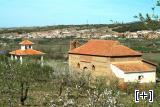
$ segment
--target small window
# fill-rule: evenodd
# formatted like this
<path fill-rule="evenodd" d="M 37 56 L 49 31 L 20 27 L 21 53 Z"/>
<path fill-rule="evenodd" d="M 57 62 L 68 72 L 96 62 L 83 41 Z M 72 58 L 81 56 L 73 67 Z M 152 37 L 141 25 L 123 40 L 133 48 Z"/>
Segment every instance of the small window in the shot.
<path fill-rule="evenodd" d="M 25 44 L 25 49 L 27 49 L 27 46 Z"/>
<path fill-rule="evenodd" d="M 84 66 L 83 71 L 88 71 L 88 69 L 89 68 L 85 67 Z"/>
<path fill-rule="evenodd" d="M 138 76 L 138 80 L 142 80 L 144 78 L 143 75 L 139 75 L 141 76 Z"/>
<path fill-rule="evenodd" d="M 80 64 L 78 62 L 77 67 L 78 68 L 80 68 Z"/>
<path fill-rule="evenodd" d="M 95 67 L 96 66 L 92 65 L 92 71 L 95 71 Z"/>
<path fill-rule="evenodd" d="M 29 49 L 31 49 L 31 45 L 29 45 Z"/>

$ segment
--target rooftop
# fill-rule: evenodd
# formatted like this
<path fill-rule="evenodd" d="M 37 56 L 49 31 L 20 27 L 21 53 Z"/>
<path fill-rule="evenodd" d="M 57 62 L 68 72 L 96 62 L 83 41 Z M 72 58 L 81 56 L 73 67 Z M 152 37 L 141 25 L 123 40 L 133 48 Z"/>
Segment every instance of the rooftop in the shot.
<path fill-rule="evenodd" d="M 108 40 L 89 40 L 88 42 L 83 45 L 79 47 L 69 51 L 70 54 L 79 54 L 88 55 L 103 56 L 107 56 L 111 57 L 118 56 L 139 56 L 143 55 L 139 52 L 133 50 L 125 46 L 120 44 L 118 41 Z"/>
<path fill-rule="evenodd" d="M 36 50 L 30 49 L 23 50 L 19 49 L 20 50 L 16 50 L 9 53 L 9 54 L 16 55 L 42 55 L 46 53 L 41 52 Z"/>
<path fill-rule="evenodd" d="M 154 69 L 147 65 L 147 63 L 140 61 L 127 61 L 125 62 L 120 62 L 112 63 L 112 64 L 122 70 L 126 73 L 131 73 L 146 72 L 152 72 Z"/>
<path fill-rule="evenodd" d="M 19 43 L 21 45 L 33 45 L 34 43 L 28 40 L 25 40 Z"/>

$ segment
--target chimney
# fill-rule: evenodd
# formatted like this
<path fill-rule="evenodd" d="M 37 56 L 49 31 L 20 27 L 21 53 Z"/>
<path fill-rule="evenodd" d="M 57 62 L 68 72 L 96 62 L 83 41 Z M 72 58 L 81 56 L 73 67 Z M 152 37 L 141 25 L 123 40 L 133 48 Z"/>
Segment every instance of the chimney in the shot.
<path fill-rule="evenodd" d="M 76 41 L 76 48 L 80 46 L 80 45 L 79 41 Z"/>
<path fill-rule="evenodd" d="M 80 46 L 80 43 L 78 41 L 74 40 L 72 41 L 70 41 L 70 50 L 72 50 Z"/>

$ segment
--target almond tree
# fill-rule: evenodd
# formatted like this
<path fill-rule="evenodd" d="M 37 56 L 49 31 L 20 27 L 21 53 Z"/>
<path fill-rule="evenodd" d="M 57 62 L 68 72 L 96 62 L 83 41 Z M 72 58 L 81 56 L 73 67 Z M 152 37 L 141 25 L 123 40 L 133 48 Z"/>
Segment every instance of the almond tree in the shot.
<path fill-rule="evenodd" d="M 28 97 L 28 94 L 31 84 L 37 81 L 42 80 L 48 80 L 50 77 L 50 71 L 52 71 L 52 69 L 51 68 L 47 66 L 41 67 L 41 65 L 36 63 L 27 63 L 31 61 L 27 61 L 22 64 L 21 64 L 18 62 L 8 60 L 4 60 L 6 61 L 0 63 L 1 71 L 1 77 L 4 77 L 2 78 L 5 82 L 4 85 L 6 85 L 10 91 L 10 97 L 9 99 L 11 99 L 14 94 L 13 95 L 12 90 L 19 90 L 19 97 L 21 105 L 25 105 L 25 102 Z M 9 104 L 12 105 L 14 104 Z M 18 83 L 18 87 L 17 85 Z M 11 105 L 10 107 L 12 107 Z"/>

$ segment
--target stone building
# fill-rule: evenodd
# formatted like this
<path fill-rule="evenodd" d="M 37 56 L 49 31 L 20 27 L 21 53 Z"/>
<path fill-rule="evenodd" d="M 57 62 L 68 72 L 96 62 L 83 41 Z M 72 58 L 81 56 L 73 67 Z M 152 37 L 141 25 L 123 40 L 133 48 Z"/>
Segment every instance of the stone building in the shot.
<path fill-rule="evenodd" d="M 111 79 L 115 78 L 120 80 L 124 82 L 137 82 L 137 81 L 141 83 L 155 82 L 156 80 L 156 65 L 142 59 L 142 54 L 129 48 L 125 46 L 120 44 L 118 41 L 108 40 L 89 40 L 88 42 L 80 46 L 80 45 L 77 40 L 70 43 L 69 58 L 69 64 L 70 70 L 77 71 L 87 71 L 85 72 L 89 71 L 94 77 L 101 76 L 105 76 Z"/>

